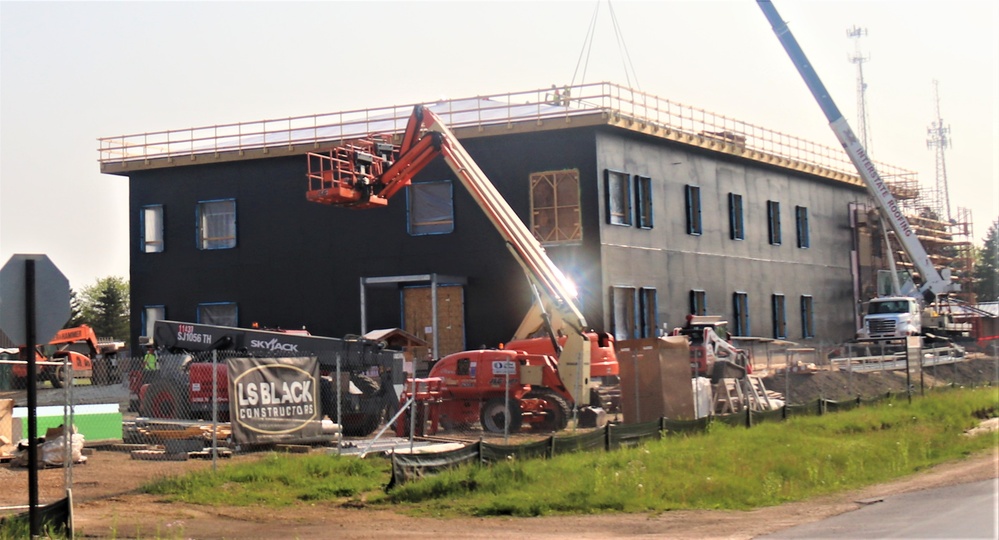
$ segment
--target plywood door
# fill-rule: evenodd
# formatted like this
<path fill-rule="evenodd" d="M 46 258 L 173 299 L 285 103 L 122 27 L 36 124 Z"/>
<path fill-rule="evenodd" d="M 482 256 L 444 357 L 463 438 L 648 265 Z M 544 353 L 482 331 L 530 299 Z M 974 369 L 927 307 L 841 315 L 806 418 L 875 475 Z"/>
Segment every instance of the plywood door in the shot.
<path fill-rule="evenodd" d="M 464 319 L 463 290 L 461 286 L 437 286 L 438 309 L 439 357 L 464 350 Z M 423 286 L 419 287 L 407 287 L 403 289 L 404 330 L 421 338 L 432 344 L 433 313 L 431 287 Z"/>

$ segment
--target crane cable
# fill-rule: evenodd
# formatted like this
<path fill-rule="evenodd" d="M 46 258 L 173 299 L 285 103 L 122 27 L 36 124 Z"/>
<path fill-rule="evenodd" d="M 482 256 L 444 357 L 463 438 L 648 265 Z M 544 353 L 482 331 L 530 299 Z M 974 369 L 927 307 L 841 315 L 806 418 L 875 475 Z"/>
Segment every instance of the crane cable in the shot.
<path fill-rule="evenodd" d="M 583 64 L 583 73 L 580 82 L 581 86 L 585 81 L 585 73 L 589 58 L 589 53 L 592 47 L 592 42 L 595 31 L 595 26 L 600 5 L 600 0 L 598 0 L 591 18 L 590 24 L 588 28 L 580 54 L 571 82 L 570 86 L 575 86 L 576 79 L 581 63 Z M 583 61 L 584 55 L 586 58 L 585 64 Z"/>
<path fill-rule="evenodd" d="M 581 64 L 583 69 L 579 85 L 584 85 L 586 72 L 595 34 L 595 28 L 600 6 L 600 0 L 598 0 L 595 7 L 573 75 L 570 87 L 575 85 Z M 635 80 L 635 87 L 640 90 L 640 85 L 622 32 L 610 0 L 607 1 L 619 51 L 622 57 L 622 61 L 628 86 L 631 87 L 631 76 L 633 73 Z"/>
<path fill-rule="evenodd" d="M 626 78 L 629 88 L 631 87 L 631 78 L 629 75 L 629 67 L 631 72 L 635 77 L 635 88 L 641 90 L 637 75 L 631 60 L 624 37 L 624 35 L 620 28 L 614 9 L 610 0 L 608 0 L 608 6 L 614 28 L 619 50 L 623 57 L 622 62 L 624 69 Z"/>

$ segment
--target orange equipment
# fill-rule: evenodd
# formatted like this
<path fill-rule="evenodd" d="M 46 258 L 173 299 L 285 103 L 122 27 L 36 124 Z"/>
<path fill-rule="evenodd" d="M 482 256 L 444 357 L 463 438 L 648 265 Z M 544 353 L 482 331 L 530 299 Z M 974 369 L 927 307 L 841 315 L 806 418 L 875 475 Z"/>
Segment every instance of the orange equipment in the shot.
<path fill-rule="evenodd" d="M 36 361 L 45 362 L 61 362 L 65 360 L 71 365 L 74 378 L 92 378 L 94 374 L 95 362 L 112 361 L 109 359 L 125 345 L 120 342 L 99 341 L 91 326 L 85 325 L 59 330 L 47 344 L 37 346 L 35 352 Z M 40 365 L 38 369 L 40 381 L 49 380 L 55 388 L 61 388 L 65 381 L 64 367 L 60 365 Z M 12 369 L 13 385 L 18 388 L 23 388 L 27 378 L 27 364 L 13 364 Z M 22 359 L 26 359 L 25 347 L 21 345 L 19 353 Z M 111 377 L 108 372 L 108 383 Z M 104 369 L 103 362 L 100 367 Z"/>
<path fill-rule="evenodd" d="M 438 155 L 442 157 L 506 242 L 509 249 L 524 270 L 535 298 L 535 304 L 514 339 L 525 339 L 531 330 L 544 327 L 553 356 L 527 354 L 523 351 L 467 351 L 444 357 L 431 372 L 431 377 L 442 376 L 447 397 L 441 405 L 441 423 L 461 424 L 480 420 L 485 430 L 502 431 L 535 417 L 555 420 L 547 423 L 557 429 L 564 427 L 562 401 L 577 408 L 589 404 L 592 384 L 591 355 L 595 347 L 584 317 L 574 302 L 575 289 L 547 255 L 543 247 L 479 168 L 451 132 L 432 111 L 416 105 L 397 148 L 388 137 L 373 137 L 337 147 L 328 154 L 309 154 L 309 188 L 306 199 L 314 202 L 362 209 L 385 206 L 390 198 L 411 183 L 412 178 Z M 494 420 L 496 377 L 485 377 L 469 374 L 463 377 L 442 375 L 450 364 L 495 357 L 482 365 L 513 372 L 511 384 L 521 380 L 521 368 L 528 368 L 536 382 L 523 386 L 513 401 L 520 410 L 498 411 L 513 416 L 501 426 Z M 528 397 L 534 390 L 547 392 L 547 397 Z M 615 365 L 606 371 L 617 373 Z"/>

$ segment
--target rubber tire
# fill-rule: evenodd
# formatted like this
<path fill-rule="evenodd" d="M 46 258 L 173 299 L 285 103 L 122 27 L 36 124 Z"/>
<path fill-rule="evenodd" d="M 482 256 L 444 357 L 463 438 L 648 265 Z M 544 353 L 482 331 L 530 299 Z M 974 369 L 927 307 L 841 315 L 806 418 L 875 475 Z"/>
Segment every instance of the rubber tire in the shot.
<path fill-rule="evenodd" d="M 139 407 L 139 414 L 144 417 L 159 418 L 190 418 L 189 405 L 186 399 L 185 393 L 176 383 L 164 380 L 152 382 L 147 388 L 141 400 Z"/>
<path fill-rule="evenodd" d="M 350 377 L 351 382 L 366 396 L 371 396 L 376 394 L 380 388 L 379 382 L 373 378 L 362 374 L 351 374 Z"/>
<path fill-rule="evenodd" d="M 347 437 L 365 437 L 376 431 L 381 424 L 381 419 L 379 414 L 367 414 L 361 416 L 362 420 L 358 423 L 345 423 L 342 427 L 343 434 Z"/>
<path fill-rule="evenodd" d="M 425 407 L 417 405 L 417 414 L 415 424 L 415 436 L 421 437 L 426 435 L 426 418 Z M 402 436 L 408 438 L 410 435 L 411 419 L 411 409 L 400 415 L 396 422 L 403 422 Z"/>
<path fill-rule="evenodd" d="M 51 370 L 45 370 L 45 376 L 51 383 L 53 388 L 58 389 L 63 388 L 64 384 L 64 375 L 62 366 L 58 366 Z"/>
<path fill-rule="evenodd" d="M 109 359 L 105 358 L 98 358 L 93 360 L 91 381 L 92 385 L 99 386 L 104 386 L 109 385 L 113 382 L 111 374 L 111 363 Z"/>
<path fill-rule="evenodd" d="M 11 376 L 11 388 L 15 390 L 24 390 L 27 386 L 27 377 Z"/>
<path fill-rule="evenodd" d="M 547 413 L 545 421 L 533 424 L 532 428 L 537 431 L 546 432 L 554 432 L 563 430 L 567 427 L 571 413 L 571 409 L 567 401 L 560 395 L 550 390 L 537 390 L 526 393 L 525 398 L 537 398 L 544 399 L 555 407 Z"/>
<path fill-rule="evenodd" d="M 321 376 L 319 383 L 319 397 L 321 405 L 321 414 L 328 417 L 331 421 L 336 422 L 337 417 L 336 398 L 336 391 L 331 380 Z"/>
<path fill-rule="evenodd" d="M 494 398 L 487 401 L 482 407 L 480 413 L 480 422 L 483 430 L 493 433 L 504 433 L 505 423 L 505 419 L 509 418 L 509 426 L 508 433 L 515 433 L 519 431 L 522 425 L 523 417 L 520 411 L 520 404 L 518 399 L 509 399 L 509 410 L 506 409 L 505 402 L 505 398 Z"/>

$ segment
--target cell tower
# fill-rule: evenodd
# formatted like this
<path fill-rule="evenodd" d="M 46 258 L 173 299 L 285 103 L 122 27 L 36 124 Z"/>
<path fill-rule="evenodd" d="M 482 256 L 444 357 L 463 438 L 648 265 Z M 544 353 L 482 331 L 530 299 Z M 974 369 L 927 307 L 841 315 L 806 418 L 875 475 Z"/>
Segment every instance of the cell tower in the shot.
<path fill-rule="evenodd" d="M 847 37 L 855 40 L 855 51 L 853 55 L 849 57 L 850 61 L 857 65 L 857 130 L 862 143 L 868 154 L 872 154 L 872 147 L 869 135 L 869 120 L 866 107 L 866 90 L 867 86 L 864 80 L 863 69 L 863 64 L 870 60 L 869 56 L 863 55 L 860 51 L 860 38 L 867 35 L 867 29 L 854 26 L 847 30 Z"/>
<path fill-rule="evenodd" d="M 927 147 L 935 150 L 935 191 L 937 211 L 941 220 L 945 218 L 948 223 L 952 221 L 949 197 L 949 189 L 947 179 L 945 159 L 945 151 L 950 145 L 950 126 L 944 126 L 940 111 L 940 104 L 938 84 L 938 80 L 933 80 L 935 106 L 936 110 L 936 118 L 927 129 Z"/>

